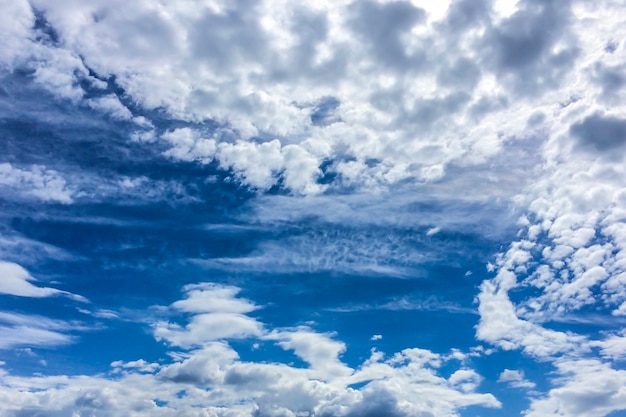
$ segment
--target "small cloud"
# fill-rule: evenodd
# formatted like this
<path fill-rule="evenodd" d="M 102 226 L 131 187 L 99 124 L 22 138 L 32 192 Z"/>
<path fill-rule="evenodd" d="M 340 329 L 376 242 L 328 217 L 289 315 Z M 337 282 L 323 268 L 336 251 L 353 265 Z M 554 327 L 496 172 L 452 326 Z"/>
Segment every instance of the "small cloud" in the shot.
<path fill-rule="evenodd" d="M 18 356 L 22 356 L 35 357 L 38 355 L 30 348 L 22 348 L 20 349 L 16 349 L 15 352 L 17 355 Z"/>
<path fill-rule="evenodd" d="M 511 386 L 517 388 L 523 388 L 530 389 L 535 388 L 536 384 L 525 379 L 522 371 L 516 370 L 505 369 L 500 375 L 498 381 L 502 383 L 507 383 Z"/>
<path fill-rule="evenodd" d="M 426 236 L 431 236 L 436 234 L 440 232 L 441 229 L 438 227 L 433 227 L 428 230 L 426 234 L 428 235 Z"/>
<path fill-rule="evenodd" d="M 119 315 L 115 312 L 111 310 L 103 309 L 99 309 L 93 312 L 89 310 L 80 308 L 76 308 L 80 313 L 92 316 L 97 318 L 108 319 L 115 319 L 119 318 Z"/>
<path fill-rule="evenodd" d="M 2 163 L 0 166 L 0 187 L 5 187 L 11 190 L 14 195 L 19 195 L 23 197 L 33 197 L 42 201 L 69 204 L 73 203 L 72 191 L 63 177 L 57 171 L 48 169 L 44 166 L 34 165 L 28 169 L 21 169 L 9 163 Z"/>
<path fill-rule="evenodd" d="M 373 341 L 381 340 L 383 337 L 383 336 L 379 334 L 376 334 L 374 335 L 369 339 Z"/>
<path fill-rule="evenodd" d="M 83 302 L 89 302 L 85 297 L 64 291 L 47 287 L 40 287 L 30 283 L 37 280 L 25 269 L 16 263 L 0 261 L 0 276 L 3 278 L 0 281 L 0 294 L 5 294 L 23 297 L 30 297 L 37 298 L 48 297 L 58 295 L 63 295 L 76 301 Z"/>
<path fill-rule="evenodd" d="M 111 367 L 115 368 L 114 372 L 120 372 L 121 369 L 132 370 L 142 372 L 151 373 L 160 368 L 160 365 L 155 363 L 150 363 L 140 358 L 139 360 L 127 362 L 121 361 L 115 361 L 111 363 Z"/>

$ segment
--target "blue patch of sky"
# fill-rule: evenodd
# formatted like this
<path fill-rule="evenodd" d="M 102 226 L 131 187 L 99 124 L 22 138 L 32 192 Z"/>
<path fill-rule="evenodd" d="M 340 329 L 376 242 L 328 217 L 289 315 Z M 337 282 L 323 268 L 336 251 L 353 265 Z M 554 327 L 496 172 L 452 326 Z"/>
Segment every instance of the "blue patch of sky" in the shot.
<path fill-rule="evenodd" d="M 58 46 L 59 42 L 59 35 L 52 25 L 49 22 L 46 17 L 44 12 L 36 9 L 33 9 L 35 20 L 33 27 L 36 33 L 36 37 L 35 40 L 43 44 L 49 45 Z"/>
<path fill-rule="evenodd" d="M 330 96 L 321 99 L 314 108 L 310 116 L 311 121 L 313 125 L 320 126 L 325 126 L 340 120 L 338 116 L 336 115 L 336 111 L 340 105 L 340 100 L 334 97 Z"/>
<path fill-rule="evenodd" d="M 154 401 L 157 407 L 163 407 L 168 405 L 168 401 L 158 400 L 160 399 L 156 399 L 152 401 Z"/>

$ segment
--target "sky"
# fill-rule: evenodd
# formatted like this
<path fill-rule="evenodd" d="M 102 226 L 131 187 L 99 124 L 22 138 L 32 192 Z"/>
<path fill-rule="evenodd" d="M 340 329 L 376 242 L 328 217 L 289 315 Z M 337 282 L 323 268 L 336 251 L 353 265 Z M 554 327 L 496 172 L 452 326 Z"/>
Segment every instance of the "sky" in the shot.
<path fill-rule="evenodd" d="M 626 415 L 626 10 L 623 0 L 347 0 L 304 2 L 277 0 L 0 0 L 0 416 L 15 417 L 478 417 L 502 416 L 622 417 Z"/>

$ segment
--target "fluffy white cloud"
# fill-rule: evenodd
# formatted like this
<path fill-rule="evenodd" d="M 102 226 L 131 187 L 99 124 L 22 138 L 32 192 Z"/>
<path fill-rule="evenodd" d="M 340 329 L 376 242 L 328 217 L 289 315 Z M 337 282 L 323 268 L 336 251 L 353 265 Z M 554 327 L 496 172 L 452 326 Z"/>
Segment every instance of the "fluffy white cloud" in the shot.
<path fill-rule="evenodd" d="M 154 334 L 158 340 L 163 339 L 173 345 L 187 348 L 195 346 L 201 346 L 207 343 L 224 339 L 242 338 L 243 339 L 258 336 L 264 333 L 263 324 L 245 314 L 257 309 L 250 301 L 235 298 L 240 289 L 234 287 L 222 286 L 209 283 L 184 286 L 187 298 L 173 303 L 170 308 L 175 311 L 179 311 L 192 314 L 187 324 L 183 326 L 177 323 L 162 321 L 153 324 Z"/>
<path fill-rule="evenodd" d="M 86 104 L 93 109 L 110 115 L 113 119 L 124 120 L 129 120 L 132 118 L 132 114 L 129 109 L 122 104 L 117 96 L 111 94 L 101 97 L 89 99 L 86 100 Z"/>
<path fill-rule="evenodd" d="M 600 417 L 608 415 L 614 411 L 626 409 L 626 393 L 624 389 L 626 371 L 613 369 L 608 365 L 597 360 L 589 359 L 587 360 L 565 360 L 557 362 L 557 368 L 560 375 L 560 386 L 549 391 L 546 397 L 533 401 L 527 415 L 533 417 L 553 416 L 572 417 L 581 416 Z"/>
<path fill-rule="evenodd" d="M 191 161 L 196 160 L 204 162 L 209 162 L 213 160 L 216 150 L 216 145 L 215 140 L 211 139 L 202 138 L 199 133 L 189 128 L 180 128 L 164 133 L 160 138 L 170 143 L 171 147 L 165 154 L 176 159 L 186 161 Z"/>
<path fill-rule="evenodd" d="M 240 291 L 239 287 L 225 286 L 212 283 L 202 283 L 200 284 L 191 284 L 187 285 L 182 289 L 187 293 L 187 298 L 177 301 L 172 304 L 172 308 L 189 313 L 225 313 L 244 314 L 256 310 L 258 307 L 248 300 L 235 297 Z"/>
<path fill-rule="evenodd" d="M 322 162 L 330 160 L 336 182 L 359 187 L 384 186 L 409 179 L 430 183 L 448 175 L 450 166 L 481 166 L 516 141 L 550 129 L 551 121 L 541 115 L 555 111 L 555 104 L 573 98 L 577 106 L 591 102 L 577 93 L 610 79 L 610 73 L 621 64 L 616 54 L 598 55 L 598 44 L 620 34 L 619 19 L 610 18 L 611 2 L 593 11 L 578 3 L 544 4 L 531 1 L 486 3 L 470 7 L 458 0 L 437 8 L 425 2 L 341 2 L 309 4 L 262 2 L 246 8 L 237 2 L 166 2 L 156 8 L 151 2 L 137 1 L 131 6 L 117 2 L 32 2 L 40 21 L 36 29 L 27 30 L 35 18 L 24 0 L 11 8 L 18 19 L 6 26 L 7 39 L 29 46 L 30 53 L 3 58 L 34 69 L 34 78 L 59 96 L 83 101 L 82 80 L 96 86 L 113 76 L 128 98 L 146 109 L 164 109 L 173 117 L 193 122 L 211 120 L 234 133 L 235 138 L 193 136 L 178 129 L 159 136 L 173 147 L 166 154 L 181 160 L 217 161 L 251 186 L 266 189 L 278 183 L 296 193 L 315 194 L 328 188 L 319 184 Z M 131 119 L 131 111 L 110 95 L 86 99 L 86 104 L 120 119 Z M 579 129 L 583 137 L 593 123 Z M 550 20 L 553 31 L 542 30 Z M 101 80 L 89 75 L 88 66 Z M 517 33 L 519 25 L 529 30 Z"/>
<path fill-rule="evenodd" d="M 241 360 L 236 350 L 225 341 L 203 339 L 201 348 L 189 343 L 190 350 L 169 352 L 170 360 L 150 363 L 142 359 L 128 362 L 114 361 L 109 375 L 89 376 L 41 376 L 19 377 L 0 370 L 0 413 L 11 417 L 41 413 L 52 416 L 94 414 L 109 417 L 119 417 L 127 415 L 172 417 L 181 415 L 235 417 L 253 414 L 261 416 L 284 416 L 311 415 L 349 417 L 365 415 L 391 415 L 395 416 L 436 415 L 458 416 L 460 409 L 469 406 L 500 407 L 494 395 L 477 392 L 482 378 L 477 372 L 464 366 L 457 369 L 447 378 L 439 374 L 441 366 L 453 367 L 466 356 L 459 351 L 445 356 L 417 348 L 407 349 L 387 357 L 384 353 L 376 351 L 356 369 L 351 369 L 340 361 L 339 355 L 347 349 L 345 343 L 335 340 L 335 335 L 317 333 L 310 328 L 274 329 L 261 335 L 247 334 L 261 343 L 276 342 L 280 347 L 293 352 L 307 363 L 309 367 L 298 367 L 278 362 L 251 362 Z M 205 283 L 185 286 L 186 297 L 172 305 L 170 309 L 194 314 L 197 318 L 212 314 L 242 315 L 255 309 L 254 303 L 237 298 L 238 288 Z M 64 328 L 64 323 L 46 320 L 44 326 L 54 329 Z M 19 321 L 31 320 L 26 317 L 9 316 L 6 320 Z M 239 338 L 237 334 L 222 334 L 223 338 Z M 174 346 L 184 345 L 170 340 Z M 363 388 L 353 388 L 356 383 Z"/>
<path fill-rule="evenodd" d="M 308 363 L 320 378 L 325 379 L 331 379 L 334 377 L 351 375 L 353 371 L 339 360 L 339 355 L 343 353 L 346 349 L 345 344 L 332 340 L 328 336 L 314 332 L 309 329 L 303 327 L 293 330 L 283 330 L 270 333 L 265 338 L 271 340 L 276 340 L 279 346 L 286 350 L 294 350 L 295 354 Z"/>
<path fill-rule="evenodd" d="M 193 316 L 188 324 L 183 327 L 175 323 L 163 322 L 158 322 L 154 324 L 154 334 L 157 339 L 163 339 L 176 346 L 186 347 L 195 346 L 200 346 L 207 342 L 229 338 L 248 338 L 252 336 L 259 336 L 262 332 L 262 325 L 254 319 L 240 314 L 224 313 L 211 313 L 207 314 L 201 314 Z"/>
<path fill-rule="evenodd" d="M 161 1 L 2 1 L 0 57 L 3 72 L 18 68 L 60 99 L 72 101 L 121 120 L 134 120 L 133 110 L 121 103 L 132 103 L 148 114 L 153 110 L 186 125 L 216 124 L 215 130 L 185 127 L 160 132 L 150 120 L 134 119 L 139 126 L 134 136 L 168 146 L 165 156 L 182 161 L 215 162 L 241 182 L 263 191 L 279 185 L 297 194 L 319 195 L 311 199 L 267 198 L 266 213 L 257 213 L 260 220 L 302 218 L 311 213 L 333 223 L 418 224 L 429 230 L 454 228 L 458 213 L 445 210 L 424 220 L 407 220 L 395 212 L 414 213 L 413 200 L 398 198 L 387 202 L 387 189 L 445 199 L 448 210 L 457 201 L 495 201 L 527 212 L 519 236 L 493 264 L 495 275 L 480 285 L 477 337 L 504 349 L 520 349 L 534 359 L 555 363 L 558 375 L 548 396 L 531 403 L 530 415 L 603 415 L 624 407 L 622 392 L 612 382 L 624 377 L 611 363 L 622 353 L 622 334 L 610 331 L 595 338 L 548 328 L 546 322 L 563 320 L 590 309 L 615 316 L 626 315 L 626 196 L 625 179 L 626 115 L 624 6 L 620 0 L 547 2 L 532 0 L 483 2 L 453 1 L 434 6 L 421 1 L 316 2 L 308 5 L 287 2 Z M 390 361 L 374 360 L 351 375 L 384 375 L 361 391 L 336 389 L 301 375 L 284 391 L 317 410 L 340 415 L 454 413 L 457 407 L 472 403 L 498 405 L 494 398 L 471 393 L 480 379 L 464 368 L 451 380 L 435 375 L 436 356 L 409 350 Z M 213 365 L 202 350 L 216 348 L 222 339 L 276 336 L 284 347 L 292 349 L 316 371 L 348 375 L 338 356 L 344 346 L 321 334 L 283 330 L 272 333 L 248 314 L 256 307 L 226 287 L 188 287 L 186 299 L 172 305 L 169 311 L 191 315 L 187 323 L 163 322 L 154 324 L 155 336 L 181 348 L 196 348 L 171 375 L 209 367 L 221 378 L 235 359 Z M 312 247 L 315 264 L 342 271 L 371 270 L 402 276 L 402 259 L 393 243 L 377 247 L 352 244 L 352 235 L 332 247 L 311 246 L 306 238 L 263 247 L 244 260 L 218 259 L 218 263 L 259 268 L 282 259 L 285 271 L 306 270 L 310 259 L 299 255 Z M 14 196 L 69 204 L 79 197 L 59 173 L 39 165 L 27 168 L 0 163 L 0 186 Z M 115 397 L 119 384 L 97 386 L 95 378 L 81 395 L 73 380 L 51 411 L 66 415 L 76 403 L 87 411 L 128 407 L 166 413 L 144 394 L 141 404 Z M 238 363 L 230 382 L 242 375 L 260 381 L 301 372 L 283 365 Z M 256 408 L 259 415 L 294 415 L 293 403 L 275 387 Z M 41 294 L 55 290 L 36 287 L 14 272 L 9 291 Z M 438 400 L 427 406 L 409 398 L 402 389 L 427 380 L 419 393 Z M 41 410 L 53 403 L 43 395 L 24 391 L 18 396 Z M 366 204 L 358 194 L 342 198 L 325 192 L 338 190 L 380 193 Z M 126 101 L 104 90 L 104 80 L 117 83 Z M 120 186 L 141 190 L 140 182 L 129 179 Z M 101 195 L 94 186 L 79 196 Z M 396 266 L 377 262 L 395 255 Z M 228 414 L 224 409 L 207 408 L 209 414 Z M 581 384 L 586 377 L 598 383 L 587 388 Z M 326 358 L 332 369 L 322 369 L 319 358 Z M 321 338 L 320 352 L 309 344 Z M 598 351 L 601 359 L 581 359 Z M 492 229 L 483 221 L 477 228 Z"/>
<path fill-rule="evenodd" d="M 34 197 L 44 201 L 50 201 L 63 203 L 67 204 L 73 201 L 73 192 L 68 186 L 64 178 L 60 176 L 58 172 L 36 165 L 32 166 L 31 169 L 23 169 L 16 167 L 9 163 L 0 163 L 0 186 L 17 195 Z"/>
<path fill-rule="evenodd" d="M 522 371 L 516 370 L 504 369 L 498 378 L 498 382 L 502 382 L 507 383 L 514 387 L 519 388 L 523 388 L 530 389 L 535 388 L 536 384 L 530 381 L 526 380 Z"/>

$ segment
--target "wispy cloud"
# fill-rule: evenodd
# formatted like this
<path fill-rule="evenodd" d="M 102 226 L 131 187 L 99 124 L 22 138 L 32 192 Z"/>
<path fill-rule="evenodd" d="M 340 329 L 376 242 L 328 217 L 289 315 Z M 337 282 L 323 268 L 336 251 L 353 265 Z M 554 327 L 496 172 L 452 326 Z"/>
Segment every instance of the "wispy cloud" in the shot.
<path fill-rule="evenodd" d="M 0 283 L 0 294 L 6 294 L 24 297 L 33 297 L 37 298 L 44 297 L 48 297 L 58 295 L 62 295 L 81 302 L 88 302 L 84 297 L 64 291 L 48 287 L 42 287 L 34 285 L 35 278 L 30 275 L 26 269 L 19 265 L 11 262 L 0 261 L 0 276 L 2 276 Z"/>
<path fill-rule="evenodd" d="M 0 342 L 0 349 L 10 349 L 21 346 L 37 346 L 41 347 L 62 345 L 71 343 L 75 341 L 76 337 L 72 332 L 91 330 L 91 328 L 80 322 L 59 320 L 51 319 L 47 317 L 34 315 L 29 315 L 0 311 L 0 324 L 3 336 Z"/>

